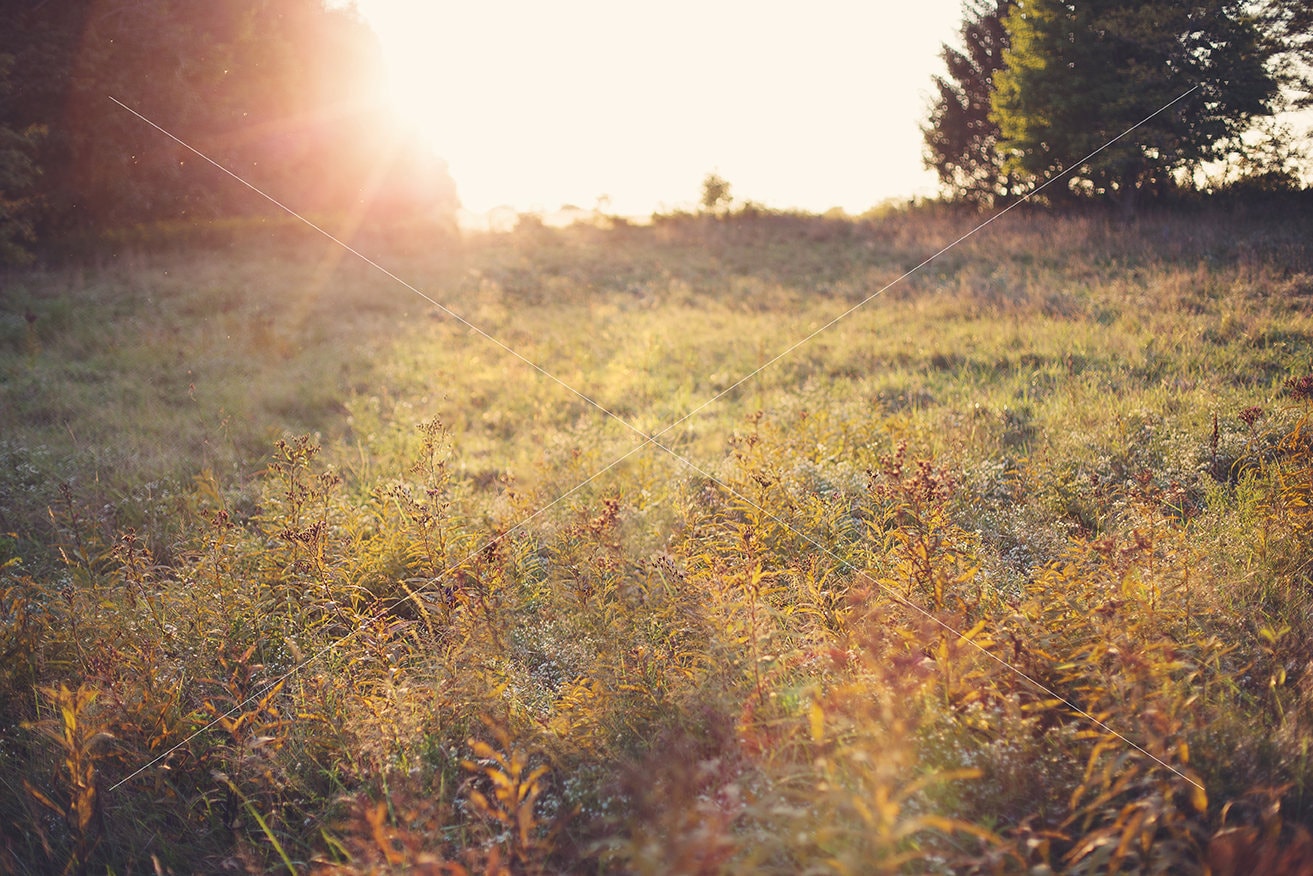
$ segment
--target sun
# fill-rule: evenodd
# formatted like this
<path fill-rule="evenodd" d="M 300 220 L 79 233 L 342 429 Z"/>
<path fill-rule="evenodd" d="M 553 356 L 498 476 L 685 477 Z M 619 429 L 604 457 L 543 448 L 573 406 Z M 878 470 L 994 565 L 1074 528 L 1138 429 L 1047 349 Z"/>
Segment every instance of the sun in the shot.
<path fill-rule="evenodd" d="M 857 213 L 886 198 L 934 188 L 933 176 L 922 167 L 920 124 L 932 63 L 957 24 L 960 0 L 930 0 L 903 16 L 890 17 L 868 0 L 826 0 L 802 15 L 788 7 L 738 0 L 667 0 L 660 8 L 602 0 L 485 0 L 356 0 L 356 9 L 379 37 L 390 74 L 390 99 L 398 116 L 446 161 L 466 209 L 481 213 L 506 204 L 518 210 L 555 210 L 566 204 L 588 208 L 605 195 L 613 212 L 640 217 L 659 209 L 695 209 L 702 179 L 714 169 L 731 182 L 737 195 L 771 206 L 823 211 L 836 205 Z"/>
<path fill-rule="evenodd" d="M 427 4 L 402 3 L 395 0 L 368 0 L 357 5 L 379 39 L 387 68 L 383 96 L 393 114 L 406 126 L 431 141 L 440 134 L 436 102 L 441 101 L 441 92 L 437 90 L 438 75 L 442 72 L 440 63 L 431 58 L 431 52 L 425 52 L 425 34 L 432 32 L 438 23 L 435 14 Z"/>
<path fill-rule="evenodd" d="M 498 32 L 497 23 L 472 4 L 413 2 L 409 0 L 360 0 L 357 6 L 379 38 L 387 65 L 386 98 L 399 122 L 447 162 L 465 204 L 480 212 L 519 199 L 534 188 L 523 155 L 529 140 L 536 140 L 551 127 L 525 107 L 524 53 L 493 54 L 485 48 Z"/>
<path fill-rule="evenodd" d="M 605 200 L 615 212 L 644 216 L 661 201 L 695 203 L 700 179 L 718 163 L 706 134 L 716 129 L 716 107 L 696 93 L 706 85 L 708 52 L 697 52 L 702 60 L 671 65 L 662 59 L 666 52 L 678 51 L 681 17 L 647 17 L 623 5 L 575 0 L 552 4 L 498 0 L 486 3 L 419 2 L 414 0 L 357 0 L 357 9 L 378 35 L 389 70 L 388 96 L 397 116 L 447 163 L 466 209 L 482 213 L 499 207 L 550 212 L 567 205 L 588 208 Z"/>

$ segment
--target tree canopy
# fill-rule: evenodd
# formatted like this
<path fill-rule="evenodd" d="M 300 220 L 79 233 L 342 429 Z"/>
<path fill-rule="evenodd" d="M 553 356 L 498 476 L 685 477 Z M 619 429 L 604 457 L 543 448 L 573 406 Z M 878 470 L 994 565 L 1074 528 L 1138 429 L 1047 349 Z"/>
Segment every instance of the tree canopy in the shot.
<path fill-rule="evenodd" d="M 1008 43 L 1003 21 L 1014 0 L 975 0 L 966 6 L 966 16 L 961 30 L 962 48 L 945 45 L 940 53 L 948 74 L 934 77 L 936 96 L 927 124 L 923 127 L 927 165 L 938 173 L 942 185 L 969 202 L 984 204 L 1012 193 L 1016 181 L 1006 170 L 998 149 L 999 127 L 990 116 L 994 74 L 1003 68 L 1003 52 Z"/>
<path fill-rule="evenodd" d="M 946 190 L 964 200 L 981 201 L 1034 186 L 1056 173 L 1069 171 L 1066 185 L 1046 192 L 1049 197 L 1104 196 L 1117 200 L 1129 214 L 1146 187 L 1159 191 L 1189 182 L 1190 173 L 1204 162 L 1238 148 L 1240 135 L 1279 108 L 1283 85 L 1297 81 L 1295 59 L 1308 55 L 1291 41 L 1300 14 L 1261 9 L 1246 0 L 1141 3 L 1136 0 L 980 0 L 967 8 L 962 49 L 944 48 L 948 76 L 936 78 L 938 95 L 925 130 L 928 162 L 937 169 Z"/>
<path fill-rule="evenodd" d="M 350 214 L 367 218 L 420 213 L 451 216 L 456 206 L 455 189 L 442 163 L 404 135 L 383 101 L 384 68 L 375 37 L 350 7 L 326 6 L 323 0 L 235 0 L 210 4 L 174 0 L 0 0 L 9 26 L 0 37 L 0 56 L 13 59 L 0 67 L 0 229 L 6 216 L 48 235 L 102 230 L 143 223 L 260 214 L 275 208 L 110 100 L 120 100 L 208 157 L 303 214 Z M 26 155 L 32 166 L 6 175 L 7 154 Z"/>
<path fill-rule="evenodd" d="M 1265 0 L 1257 8 L 1269 33 L 1277 40 L 1276 65 L 1282 76 L 1292 108 L 1313 108 L 1313 3 L 1293 3 L 1288 0 Z"/>
<path fill-rule="evenodd" d="M 704 211 L 711 213 L 723 213 L 733 201 L 730 183 L 723 178 L 718 173 L 712 172 L 703 179 L 700 203 Z"/>

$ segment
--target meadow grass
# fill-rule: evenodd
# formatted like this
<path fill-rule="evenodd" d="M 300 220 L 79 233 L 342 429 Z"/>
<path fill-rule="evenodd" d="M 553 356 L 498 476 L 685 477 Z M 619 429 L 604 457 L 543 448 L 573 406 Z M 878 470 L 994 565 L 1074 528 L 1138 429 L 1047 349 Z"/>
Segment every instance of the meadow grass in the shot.
<path fill-rule="evenodd" d="M 881 292 L 979 218 L 928 207 L 862 221 L 800 216 L 663 217 L 649 227 L 524 229 L 426 248 L 374 240 L 366 251 L 398 276 L 567 385 L 563 386 L 377 271 L 311 237 L 267 246 L 126 250 L 92 264 L 7 274 L 1 320 L 0 671 L 3 868 L 17 872 L 266 869 L 360 872 L 1306 872 L 1313 862 L 1310 492 L 1313 253 L 1305 217 L 1149 216 L 1128 227 L 1098 218 L 1013 214 Z"/>

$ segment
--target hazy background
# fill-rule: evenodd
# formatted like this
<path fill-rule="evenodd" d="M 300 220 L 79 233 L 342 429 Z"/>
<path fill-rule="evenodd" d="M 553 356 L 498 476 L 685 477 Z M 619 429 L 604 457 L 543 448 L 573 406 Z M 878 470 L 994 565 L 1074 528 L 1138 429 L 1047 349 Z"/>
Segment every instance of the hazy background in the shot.
<path fill-rule="evenodd" d="M 604 194 L 615 213 L 637 215 L 696 204 L 702 178 L 714 169 L 732 183 L 735 196 L 773 207 L 823 211 L 836 206 L 857 213 L 887 198 L 935 193 L 934 176 L 922 167 L 922 124 L 942 42 L 955 40 L 961 21 L 959 0 L 928 0 L 914 4 L 828 0 L 813 3 L 695 2 L 685 0 L 643 5 L 585 0 L 470 3 L 358 0 L 357 8 L 379 35 L 391 73 L 395 100 L 450 166 L 463 206 L 476 214 L 502 205 L 521 210 L 555 210 L 565 203 L 591 209 Z"/>

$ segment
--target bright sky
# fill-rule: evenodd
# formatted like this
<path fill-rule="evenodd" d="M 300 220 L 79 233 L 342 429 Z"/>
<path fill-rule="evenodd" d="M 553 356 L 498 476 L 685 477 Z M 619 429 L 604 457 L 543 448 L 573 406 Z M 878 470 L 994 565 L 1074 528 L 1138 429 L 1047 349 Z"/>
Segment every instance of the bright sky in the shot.
<path fill-rule="evenodd" d="M 463 205 L 474 213 L 505 205 L 520 210 L 554 210 L 567 203 L 590 209 L 606 194 L 609 212 L 638 216 L 697 204 L 703 178 L 713 170 L 730 182 L 734 196 L 781 208 L 864 210 L 887 198 L 934 193 L 934 177 L 922 167 L 920 131 L 942 42 L 954 40 L 960 24 L 961 0 L 792 0 L 669 0 L 643 4 L 616 0 L 357 0 L 357 8 L 379 35 L 390 63 L 397 99 L 449 164 Z"/>

